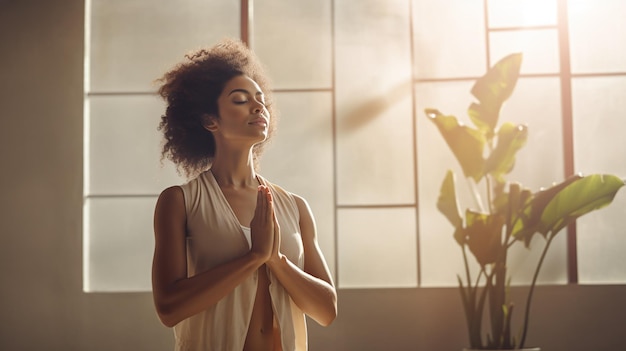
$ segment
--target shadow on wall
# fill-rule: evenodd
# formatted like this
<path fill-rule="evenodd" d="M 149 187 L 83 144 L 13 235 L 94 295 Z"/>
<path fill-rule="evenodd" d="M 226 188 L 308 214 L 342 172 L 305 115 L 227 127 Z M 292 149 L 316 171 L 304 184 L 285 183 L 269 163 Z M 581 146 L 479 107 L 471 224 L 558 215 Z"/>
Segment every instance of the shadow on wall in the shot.
<path fill-rule="evenodd" d="M 342 118 L 340 122 L 345 132 L 352 132 L 357 130 L 366 125 L 379 116 L 391 106 L 399 102 L 412 92 L 411 88 L 412 80 L 407 80 L 394 86 L 385 93 L 375 97 L 362 104 L 356 106 L 348 112 L 345 118 Z"/>

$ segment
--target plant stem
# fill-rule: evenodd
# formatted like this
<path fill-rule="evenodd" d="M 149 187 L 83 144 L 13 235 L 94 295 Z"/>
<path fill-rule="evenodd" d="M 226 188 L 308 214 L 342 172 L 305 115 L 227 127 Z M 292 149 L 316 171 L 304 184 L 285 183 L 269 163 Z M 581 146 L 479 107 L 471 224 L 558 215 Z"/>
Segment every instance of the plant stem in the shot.
<path fill-rule="evenodd" d="M 466 251 L 465 246 L 466 245 L 462 246 L 462 250 L 464 263 L 466 276 L 468 286 L 471 287 L 471 277 L 469 269 L 469 265 Z"/>
<path fill-rule="evenodd" d="M 480 340 L 481 326 L 476 324 L 477 313 L 481 313 L 477 310 L 476 299 L 477 287 L 472 286 L 471 278 L 465 245 L 463 245 L 462 248 L 463 257 L 467 282 L 467 286 L 464 301 L 470 344 L 473 347 L 482 347 L 482 341 Z M 463 284 L 459 277 L 459 282 L 462 295 L 463 293 Z"/>
<path fill-rule="evenodd" d="M 523 349 L 525 342 L 525 338 L 526 338 L 529 320 L 529 315 L 531 303 L 534 291 L 538 277 L 539 273 L 545 258 L 549 247 L 554 237 L 554 233 L 550 232 L 546 243 L 536 268 L 534 274 L 530 288 L 527 298 L 524 317 L 524 322 L 522 334 L 520 341 L 519 347 Z"/>

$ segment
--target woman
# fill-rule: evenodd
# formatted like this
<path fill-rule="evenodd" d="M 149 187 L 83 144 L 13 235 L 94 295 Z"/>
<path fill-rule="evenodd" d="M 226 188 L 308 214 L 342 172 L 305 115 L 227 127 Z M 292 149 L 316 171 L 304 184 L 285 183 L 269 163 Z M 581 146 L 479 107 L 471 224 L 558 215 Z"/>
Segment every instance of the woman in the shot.
<path fill-rule="evenodd" d="M 335 319 L 337 310 L 336 291 L 328 268 L 317 242 L 314 219 L 305 200 L 271 183 L 259 175 L 256 167 L 261 150 L 271 135 L 275 122 L 272 113 L 268 83 L 254 54 L 239 41 L 226 40 L 209 49 L 197 51 L 162 77 L 159 92 L 168 105 L 159 127 L 164 134 L 163 156 L 174 162 L 191 180 L 183 185 L 167 188 L 160 195 L 156 205 L 154 218 L 155 248 L 153 267 L 153 295 L 158 316 L 164 325 L 175 328 L 176 350 L 307 350 L 305 314 L 326 327 Z"/>

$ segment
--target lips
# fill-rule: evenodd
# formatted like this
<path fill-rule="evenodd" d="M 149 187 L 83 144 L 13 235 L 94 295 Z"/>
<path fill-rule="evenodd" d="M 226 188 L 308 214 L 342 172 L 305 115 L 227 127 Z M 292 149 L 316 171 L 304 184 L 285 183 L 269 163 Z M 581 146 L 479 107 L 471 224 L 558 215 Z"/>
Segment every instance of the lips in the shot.
<path fill-rule="evenodd" d="M 266 119 L 262 117 L 258 117 L 249 122 L 249 124 L 253 125 L 257 125 L 262 126 L 264 127 L 268 125 L 268 123 Z"/>

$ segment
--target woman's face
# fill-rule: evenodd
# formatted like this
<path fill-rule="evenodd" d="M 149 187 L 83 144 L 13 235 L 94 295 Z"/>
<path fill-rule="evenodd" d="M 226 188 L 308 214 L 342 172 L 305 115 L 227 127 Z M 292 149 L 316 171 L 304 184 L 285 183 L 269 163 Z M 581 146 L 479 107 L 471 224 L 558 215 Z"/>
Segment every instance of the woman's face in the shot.
<path fill-rule="evenodd" d="M 246 75 L 241 75 L 233 78 L 227 82 L 222 92 L 218 98 L 218 104 L 219 118 L 211 118 L 210 126 L 206 127 L 216 136 L 216 139 L 223 138 L 227 140 L 252 142 L 254 144 L 264 141 L 267 137 L 269 129 L 270 118 L 269 113 L 265 106 L 265 100 L 264 95 L 257 83 Z"/>

